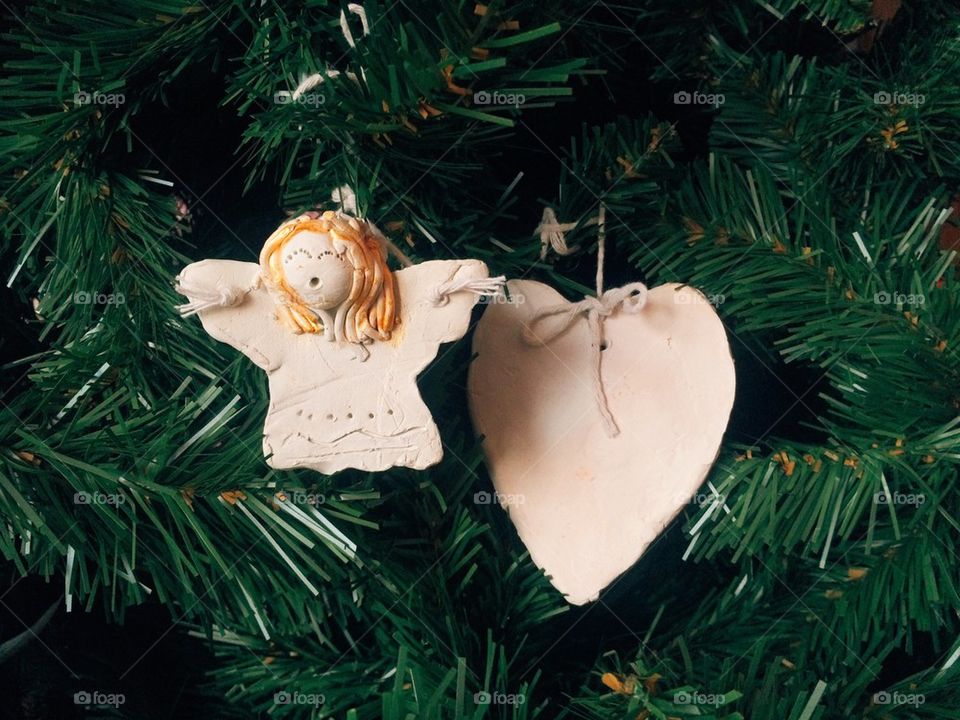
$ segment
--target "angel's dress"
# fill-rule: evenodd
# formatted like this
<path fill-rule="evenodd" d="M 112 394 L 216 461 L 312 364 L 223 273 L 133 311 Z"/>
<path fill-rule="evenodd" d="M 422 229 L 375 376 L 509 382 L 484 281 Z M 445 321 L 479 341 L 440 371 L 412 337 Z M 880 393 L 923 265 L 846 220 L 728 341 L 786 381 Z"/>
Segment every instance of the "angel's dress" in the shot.
<path fill-rule="evenodd" d="M 440 344 L 461 338 L 466 332 L 477 296 L 471 292 L 454 292 L 439 305 L 430 294 L 443 282 L 452 279 L 483 279 L 489 275 L 485 263 L 475 260 L 446 260 L 421 263 L 396 272 L 401 319 L 390 340 L 365 344 L 370 356 L 362 361 L 362 349 L 354 344 L 331 341 L 320 334 L 296 334 L 277 319 L 275 301 L 261 285 L 248 293 L 238 305 L 201 310 L 198 316 L 209 335 L 240 350 L 269 375 L 270 400 L 262 444 L 269 465 L 278 469 L 306 467 L 328 474 L 347 468 L 378 471 L 398 465 L 422 470 L 443 458 L 439 432 L 417 389 L 416 377 L 436 355 Z M 258 264 L 225 260 L 204 260 L 187 266 L 178 277 L 183 291 L 191 301 L 190 289 L 245 288 L 257 285 Z"/>

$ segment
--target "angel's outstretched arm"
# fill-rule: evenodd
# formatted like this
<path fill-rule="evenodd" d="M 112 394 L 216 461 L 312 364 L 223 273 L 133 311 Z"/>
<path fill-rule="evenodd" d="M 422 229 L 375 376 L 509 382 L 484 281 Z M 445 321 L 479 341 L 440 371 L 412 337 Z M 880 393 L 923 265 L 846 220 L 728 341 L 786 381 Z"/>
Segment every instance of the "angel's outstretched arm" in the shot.
<path fill-rule="evenodd" d="M 282 360 L 284 334 L 292 334 L 275 317 L 274 302 L 259 280 L 259 267 L 256 263 L 209 259 L 189 264 L 177 277 L 176 290 L 186 296 L 189 302 L 180 307 L 184 315 L 198 315 L 205 330 L 213 337 L 241 351 L 257 365 L 268 372 L 276 369 Z"/>
<path fill-rule="evenodd" d="M 488 269 L 482 261 L 467 259 L 430 261 L 404 268 L 396 273 L 400 294 L 402 343 L 409 338 L 436 344 L 451 342 L 463 336 L 468 330 L 472 309 L 486 288 L 492 287 L 497 281 L 488 280 Z"/>

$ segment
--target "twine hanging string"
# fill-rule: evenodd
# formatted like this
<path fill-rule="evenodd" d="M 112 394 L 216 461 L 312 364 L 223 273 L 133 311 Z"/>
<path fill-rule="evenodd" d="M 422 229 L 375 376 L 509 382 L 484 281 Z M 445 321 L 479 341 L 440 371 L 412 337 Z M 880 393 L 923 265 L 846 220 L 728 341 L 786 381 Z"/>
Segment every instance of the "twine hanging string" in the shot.
<path fill-rule="evenodd" d="M 309 75 L 302 76 L 300 82 L 292 92 L 286 94 L 293 102 L 297 102 L 303 95 L 328 80 L 339 77 L 342 73 L 335 69 L 327 69 L 322 72 L 316 72 Z M 346 8 L 350 13 L 360 18 L 364 38 L 369 35 L 371 27 L 364 7 L 356 3 L 349 3 Z M 355 48 L 357 43 L 350 29 L 346 12 L 341 10 L 339 23 L 341 32 L 346 42 L 351 48 Z M 355 73 L 347 70 L 345 74 L 351 81 L 358 82 L 358 78 Z M 360 74 L 365 77 L 363 67 Z"/>
<path fill-rule="evenodd" d="M 401 266 L 410 267 L 415 263 L 369 219 L 364 219 L 359 211 L 356 193 L 348 184 L 344 184 L 332 190 L 331 201 L 337 204 L 339 212 L 364 220 L 370 227 L 375 235 L 390 255 L 394 257 Z M 306 213 L 312 217 L 320 217 L 320 212 L 310 211 Z"/>
<path fill-rule="evenodd" d="M 610 410 L 603 385 L 601 370 L 603 343 L 603 319 L 618 311 L 635 314 L 642 310 L 647 301 L 647 288 L 643 283 L 635 282 L 607 291 L 603 290 L 605 250 L 605 207 L 602 203 L 595 221 L 598 226 L 598 247 L 596 281 L 596 297 L 588 296 L 576 303 L 566 302 L 545 308 L 535 313 L 522 333 L 523 340 L 531 345 L 544 346 L 567 331 L 583 315 L 586 319 L 590 341 L 592 386 L 595 403 L 600 413 L 607 436 L 613 438 L 619 434 L 619 428 Z M 560 238 L 565 248 L 565 238 Z"/>
<path fill-rule="evenodd" d="M 553 208 L 546 206 L 543 211 L 541 221 L 535 232 L 540 235 L 541 245 L 540 259 L 544 261 L 550 248 L 559 255 L 567 255 L 577 250 L 577 246 L 567 247 L 565 233 L 579 227 L 585 227 L 599 223 L 599 216 L 590 218 L 580 223 L 576 222 L 570 223 L 560 223 Z"/>

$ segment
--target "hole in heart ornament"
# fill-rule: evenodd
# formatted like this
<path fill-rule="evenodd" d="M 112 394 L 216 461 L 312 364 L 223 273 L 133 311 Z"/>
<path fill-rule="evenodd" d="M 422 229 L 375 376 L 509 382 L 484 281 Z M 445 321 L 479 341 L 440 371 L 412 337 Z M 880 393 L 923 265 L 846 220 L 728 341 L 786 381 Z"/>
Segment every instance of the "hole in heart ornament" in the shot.
<path fill-rule="evenodd" d="M 698 490 L 717 455 L 734 401 L 735 372 L 724 327 L 711 304 L 697 289 L 668 283 L 639 294 L 634 284 L 571 304 L 554 289 L 536 281 L 514 280 L 507 283 L 508 301 L 489 304 L 475 331 L 468 387 L 471 416 L 482 443 L 498 501 L 507 511 L 532 558 L 571 604 L 578 605 L 597 599 L 601 590 L 636 562 Z"/>

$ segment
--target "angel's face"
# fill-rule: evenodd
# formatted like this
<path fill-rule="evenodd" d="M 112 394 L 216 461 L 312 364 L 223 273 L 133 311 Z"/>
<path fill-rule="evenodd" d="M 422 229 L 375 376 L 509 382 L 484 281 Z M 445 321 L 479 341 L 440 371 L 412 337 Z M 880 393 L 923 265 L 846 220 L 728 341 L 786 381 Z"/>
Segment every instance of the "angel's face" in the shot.
<path fill-rule="evenodd" d="M 353 269 L 343 248 L 335 249 L 332 237 L 325 233 L 309 231 L 302 231 L 286 242 L 281 251 L 284 275 L 287 283 L 311 307 L 328 310 L 338 307 L 349 297 L 353 281 Z"/>

